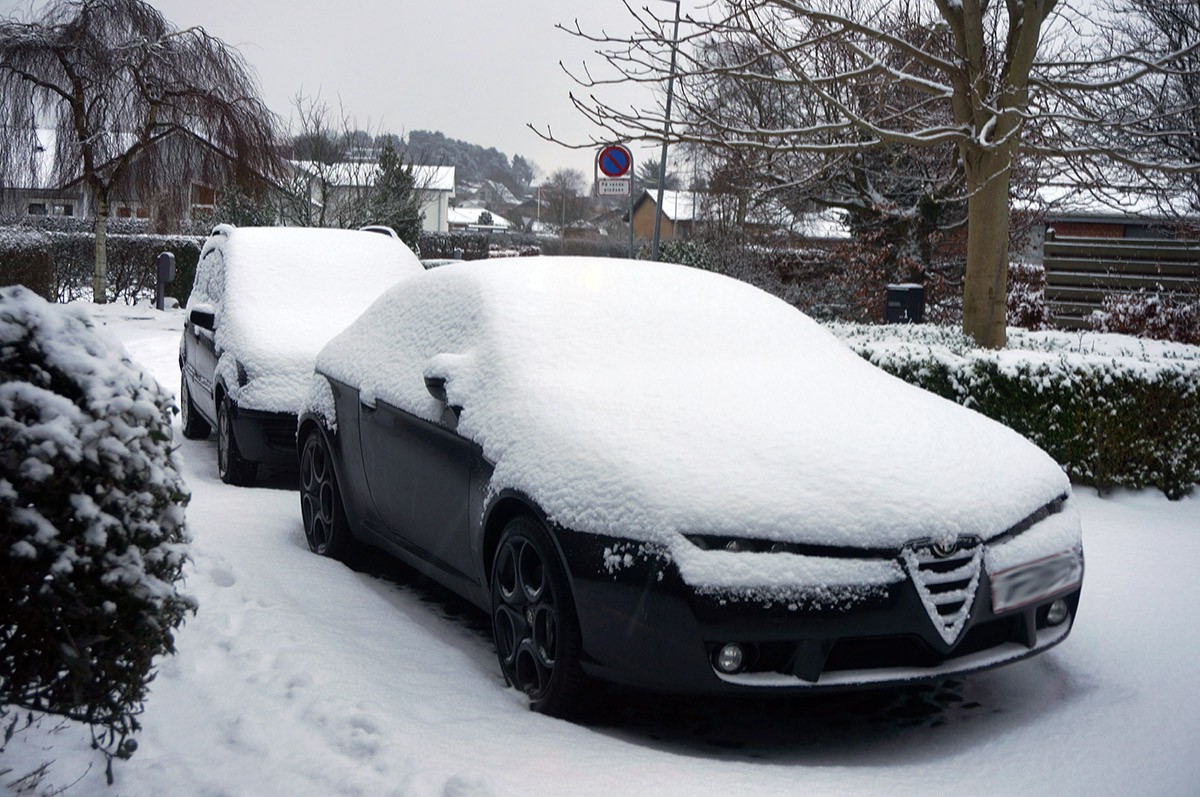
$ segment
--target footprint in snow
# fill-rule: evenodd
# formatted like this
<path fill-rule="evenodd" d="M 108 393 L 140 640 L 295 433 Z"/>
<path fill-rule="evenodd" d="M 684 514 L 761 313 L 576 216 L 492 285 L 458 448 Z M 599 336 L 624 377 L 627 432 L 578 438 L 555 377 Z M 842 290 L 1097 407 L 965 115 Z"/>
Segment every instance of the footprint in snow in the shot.
<path fill-rule="evenodd" d="M 448 779 L 443 790 L 443 797 L 492 797 L 494 793 L 487 781 L 480 777 L 461 774 L 455 774 Z"/>
<path fill-rule="evenodd" d="M 227 588 L 233 586 L 237 580 L 236 576 L 231 567 L 225 564 L 219 564 L 210 569 L 210 576 L 215 584 L 220 587 Z"/>

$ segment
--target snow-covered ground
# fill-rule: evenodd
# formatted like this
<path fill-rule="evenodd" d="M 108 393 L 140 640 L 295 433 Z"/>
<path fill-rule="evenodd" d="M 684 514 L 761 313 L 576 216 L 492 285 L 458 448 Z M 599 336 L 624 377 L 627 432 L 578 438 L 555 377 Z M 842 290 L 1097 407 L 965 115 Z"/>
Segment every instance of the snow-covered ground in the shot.
<path fill-rule="evenodd" d="M 88 748 L 86 731 L 48 719 L 13 738 L 0 757 L 1 788 L 48 760 L 53 762 L 33 795 L 64 786 L 66 795 L 191 795 L 207 797 L 274 795 L 495 795 L 902 794 L 1196 794 L 1200 785 L 1200 592 L 1195 575 L 1200 558 L 1200 496 L 1172 502 L 1153 492 L 1101 496 L 1079 488 L 1088 568 L 1079 620 L 1065 644 L 1034 660 L 937 686 L 815 698 L 760 701 L 669 698 L 613 691 L 590 724 L 576 725 L 533 714 L 501 680 L 483 615 L 385 559 L 363 574 L 307 553 L 291 475 L 281 474 L 255 490 L 225 486 L 217 478 L 213 442 L 187 442 L 179 436 L 193 498 L 187 514 L 194 541 L 186 588 L 201 606 L 178 635 L 178 655 L 161 662 L 133 759 L 115 765 L 116 785 L 104 786 L 103 761 Z M 110 306 L 97 314 L 164 386 L 177 390 L 180 313 Z"/>

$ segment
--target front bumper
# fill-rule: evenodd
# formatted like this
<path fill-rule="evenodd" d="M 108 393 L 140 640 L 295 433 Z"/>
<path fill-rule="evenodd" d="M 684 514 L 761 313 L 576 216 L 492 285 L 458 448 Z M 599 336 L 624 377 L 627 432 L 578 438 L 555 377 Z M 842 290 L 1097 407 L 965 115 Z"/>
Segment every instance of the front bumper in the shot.
<path fill-rule="evenodd" d="M 912 578 L 884 586 L 827 591 L 808 600 L 793 593 L 775 598 L 761 591 L 750 597 L 730 592 L 696 590 L 684 582 L 675 566 L 663 552 L 623 558 L 618 567 L 611 567 L 612 553 L 627 543 L 607 536 L 565 532 L 557 535 L 570 572 L 583 639 L 583 669 L 595 678 L 667 692 L 716 693 L 849 688 L 863 685 L 907 683 L 989 668 L 1035 655 L 1061 642 L 1069 634 L 1079 602 L 1081 583 L 1040 597 L 1033 603 L 997 614 L 993 613 L 990 580 L 981 576 L 963 623 L 950 640 L 935 624 Z M 746 667 L 733 675 L 719 672 L 713 663 L 716 650 L 731 641 L 746 650 Z M 1064 598 L 1069 609 L 1066 619 L 1052 626 L 1046 618 L 1050 604 Z"/>
<path fill-rule="evenodd" d="M 287 465 L 296 463 L 296 440 L 297 416 L 292 413 L 265 412 L 234 406 L 230 421 L 239 451 L 245 459 L 272 465 Z"/>

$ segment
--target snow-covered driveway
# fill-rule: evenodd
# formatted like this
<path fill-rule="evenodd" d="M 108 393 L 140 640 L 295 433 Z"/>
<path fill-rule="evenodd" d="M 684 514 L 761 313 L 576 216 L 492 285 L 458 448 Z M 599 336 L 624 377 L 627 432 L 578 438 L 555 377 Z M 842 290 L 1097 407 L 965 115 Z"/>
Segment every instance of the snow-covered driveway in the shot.
<path fill-rule="evenodd" d="M 225 486 L 217 479 L 213 442 L 181 441 L 192 501 L 187 514 L 195 543 L 186 588 L 201 604 L 178 637 L 179 654 L 164 661 L 152 689 L 135 757 L 117 764 L 115 787 L 104 787 L 103 764 L 86 749 L 85 733 L 49 722 L 13 741 L 0 763 L 14 770 L 0 784 L 48 759 L 55 762 L 43 786 L 69 784 L 94 765 L 67 795 L 495 795 L 904 794 L 1196 794 L 1200 786 L 1200 567 L 1200 497 L 1169 503 L 1158 493 L 1125 493 L 1103 498 L 1079 488 L 1088 568 L 1079 620 L 1071 637 L 1060 647 L 1034 660 L 942 685 L 907 690 L 777 701 L 687 700 L 614 692 L 592 725 L 575 725 L 530 713 L 519 695 L 503 686 L 483 616 L 389 561 L 363 574 L 306 552 L 297 498 L 285 474 L 255 490 Z M 108 307 L 99 315 L 164 385 L 178 389 L 176 351 L 183 314 Z"/>

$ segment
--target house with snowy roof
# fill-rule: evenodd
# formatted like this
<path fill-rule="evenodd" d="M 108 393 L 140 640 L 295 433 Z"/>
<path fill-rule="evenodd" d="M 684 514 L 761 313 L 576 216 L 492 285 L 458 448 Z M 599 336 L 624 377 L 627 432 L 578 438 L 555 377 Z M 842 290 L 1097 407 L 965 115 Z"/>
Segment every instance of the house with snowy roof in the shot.
<path fill-rule="evenodd" d="M 509 220 L 481 206 L 463 206 L 449 209 L 448 222 L 449 231 L 495 233 L 507 233 L 512 231 L 513 225 Z"/>
<path fill-rule="evenodd" d="M 95 216 L 94 200 L 80 170 L 64 165 L 60 160 L 64 156 L 55 128 L 41 128 L 36 131 L 36 144 L 22 164 L 23 168 L 9 170 L 9 183 L 0 187 L 0 219 L 17 222 L 23 218 L 53 216 L 89 219 Z M 150 195 L 118 185 L 110 199 L 110 218 L 151 221 L 170 227 L 184 227 L 202 211 L 211 211 L 224 184 L 224 169 L 217 167 L 217 160 L 233 165 L 233 157 L 207 141 L 187 131 L 175 130 L 163 137 L 157 146 L 180 146 L 202 149 L 204 157 L 196 159 L 198 165 L 188 180 Z M 132 144 L 132 134 L 118 134 L 130 139 Z"/>
<path fill-rule="evenodd" d="M 809 213 L 794 213 L 772 198 L 761 198 L 739 207 L 739 199 L 732 195 L 690 191 L 663 190 L 660 235 L 661 240 L 685 239 L 705 229 L 738 226 L 756 234 L 785 234 L 793 237 L 817 240 L 838 240 L 848 238 L 850 232 L 838 210 Z M 647 188 L 636 201 L 633 208 L 633 231 L 636 238 L 649 240 L 653 235 L 658 190 Z"/>
<path fill-rule="evenodd" d="M 326 164 L 310 161 L 289 161 L 296 181 L 315 206 L 324 206 L 326 218 L 336 218 L 339 209 L 359 198 L 374 185 L 382 171 L 377 159 Z M 421 195 L 421 211 L 423 215 L 423 229 L 428 232 L 449 232 L 450 201 L 455 195 L 455 166 L 413 165 L 415 185 Z"/>

